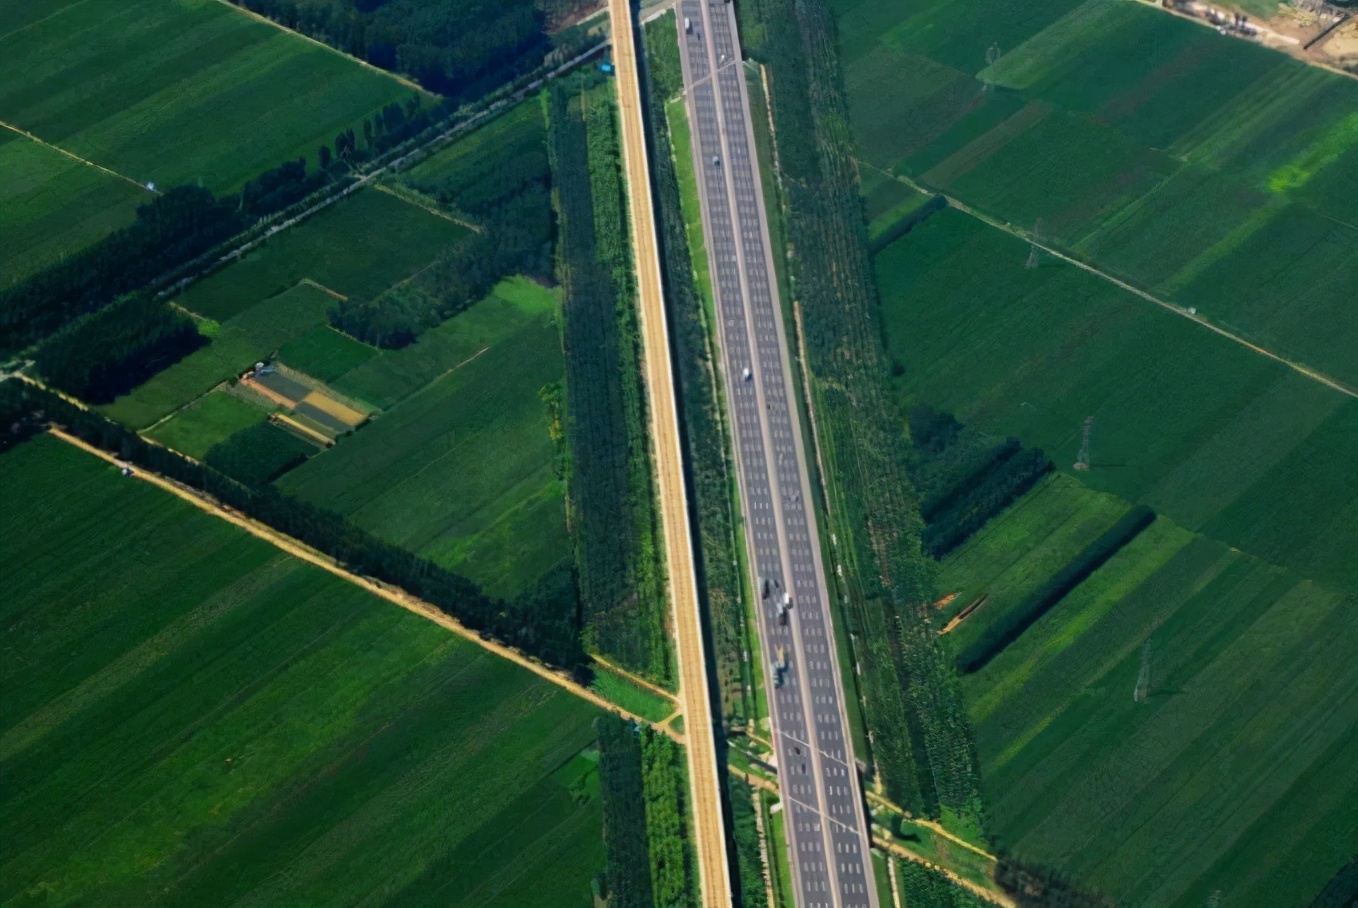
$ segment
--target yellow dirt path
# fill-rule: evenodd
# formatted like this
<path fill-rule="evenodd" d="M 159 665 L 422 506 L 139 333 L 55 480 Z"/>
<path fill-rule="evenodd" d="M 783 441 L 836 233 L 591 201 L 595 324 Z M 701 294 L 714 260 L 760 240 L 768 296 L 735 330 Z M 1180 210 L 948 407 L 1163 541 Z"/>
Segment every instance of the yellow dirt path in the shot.
<path fill-rule="evenodd" d="M 697 859 L 703 904 L 709 908 L 726 908 L 732 904 L 730 871 L 728 863 L 713 719 L 701 625 L 671 361 L 651 191 L 632 11 L 629 0 L 608 0 L 631 230 L 637 275 L 647 391 L 676 637 L 694 819 L 693 838 Z"/>
<path fill-rule="evenodd" d="M 608 701 L 560 672 L 556 671 L 512 648 L 482 637 L 436 607 L 396 587 L 348 571 L 329 557 L 303 543 L 233 509 L 200 492 L 134 465 L 134 477 L 164 490 L 208 513 L 225 520 L 297 558 L 306 561 L 371 593 L 446 629 L 599 707 L 643 724 L 649 724 L 646 720 Z M 123 464 L 116 457 L 56 427 L 48 430 L 55 437 L 112 464 Z M 668 728 L 662 730 L 682 743 L 682 737 Z"/>
<path fill-rule="evenodd" d="M 112 177 L 127 182 L 152 195 L 158 194 L 155 190 L 151 190 L 138 181 L 101 165 L 86 159 L 58 146 L 45 141 L 33 134 L 14 125 L 0 121 L 0 128 L 7 129 L 74 161 L 98 170 Z"/>

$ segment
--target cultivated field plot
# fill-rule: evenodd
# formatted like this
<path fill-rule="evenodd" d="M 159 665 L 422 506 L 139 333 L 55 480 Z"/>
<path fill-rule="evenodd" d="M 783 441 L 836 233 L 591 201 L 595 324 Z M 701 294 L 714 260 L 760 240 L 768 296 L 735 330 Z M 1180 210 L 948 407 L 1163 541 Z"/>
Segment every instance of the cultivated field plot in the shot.
<path fill-rule="evenodd" d="M 210 448 L 242 430 L 265 421 L 274 408 L 254 395 L 229 389 L 222 389 L 205 395 L 182 409 L 147 433 L 147 437 L 200 461 Z"/>
<path fill-rule="evenodd" d="M 134 428 L 148 427 L 227 379 L 238 377 L 255 363 L 326 328 L 327 313 L 337 303 L 337 295 L 370 298 L 429 264 L 441 251 L 468 234 L 466 229 L 388 194 L 364 190 L 276 236 L 238 262 L 193 285 L 178 298 L 179 304 L 199 315 L 222 322 L 212 343 L 162 372 L 105 409 L 108 414 Z"/>
<path fill-rule="evenodd" d="M 382 407 L 383 412 L 357 433 L 278 480 L 283 489 L 313 503 L 339 511 L 360 526 L 483 584 L 494 595 L 512 596 L 524 591 L 570 556 L 564 513 L 564 485 L 558 474 L 560 426 L 549 399 L 565 374 L 553 292 L 522 279 L 502 283 L 491 296 L 425 333 L 411 347 L 382 353 L 332 382 L 337 391 Z"/>
<path fill-rule="evenodd" d="M 1176 526 L 1161 517 L 978 672 L 963 679 L 990 797 L 987 805 L 998 839 L 1024 856 L 1053 863 L 1128 904 L 1196 906 L 1206 904 L 1306 905 L 1358 848 L 1358 666 L 1351 657 L 1358 640 L 1354 600 Z M 1062 520 L 1076 521 L 1107 496 L 1058 480 L 1032 491 L 944 563 L 943 586 L 976 594 L 1010 587 L 1016 570 L 1048 575 L 1058 569 L 1034 549 L 1031 566 L 1013 545 Z"/>
<path fill-rule="evenodd" d="M 598 782 L 590 752 L 597 709 L 501 659 L 268 545 L 55 439 L 43 437 L 0 456 L 0 521 L 8 547 L 0 571 L 5 636 L 0 714 L 0 901 L 7 904 L 226 905 L 375 904 L 392 906 L 470 904 L 589 908 L 591 878 L 604 867 Z"/>
<path fill-rule="evenodd" d="M 88 246 L 111 231 L 132 224 L 137 206 L 153 199 L 149 191 L 112 176 L 8 130 L 0 129 L 0 173 L 6 174 L 0 192 L 0 287 L 8 286 Z"/>
<path fill-rule="evenodd" d="M 1138 4 L 1089 0 L 942 0 L 904 5 L 888 0 L 836 0 L 853 122 L 865 167 L 941 189 L 999 219 L 1092 262 L 1102 269 L 1197 311 L 1210 320 L 1350 384 L 1358 384 L 1358 314 L 1351 301 L 1358 269 L 1358 83 Z"/>
<path fill-rule="evenodd" d="M 122 0 L 106 2 L 2 0 L 0 8 L 0 119 L 143 184 L 153 182 L 162 188 L 198 180 L 216 192 L 233 191 L 248 178 L 283 161 L 303 156 L 314 161 L 317 147 L 392 101 L 408 99 L 413 90 L 393 78 L 256 19 L 218 0 Z"/>
<path fill-rule="evenodd" d="M 1077 474 L 1089 486 L 1149 506 L 1178 523 L 1339 590 L 1358 589 L 1358 529 L 1351 517 L 1351 503 L 1358 494 L 1358 402 L 1070 265 L 1043 256 L 1038 268 L 1026 268 L 1029 245 L 955 211 L 941 211 L 878 255 L 876 262 L 889 353 L 902 367 L 903 394 L 945 410 L 995 436 L 1013 435 L 1048 452 L 1060 469 L 1069 470 L 1080 447 L 1083 421 L 1093 415 L 1090 472 Z"/>

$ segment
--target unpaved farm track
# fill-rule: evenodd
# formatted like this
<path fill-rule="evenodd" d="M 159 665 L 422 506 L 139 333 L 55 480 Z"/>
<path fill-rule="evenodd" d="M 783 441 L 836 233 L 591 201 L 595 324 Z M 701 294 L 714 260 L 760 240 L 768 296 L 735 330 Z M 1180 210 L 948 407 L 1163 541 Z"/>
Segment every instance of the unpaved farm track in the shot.
<path fill-rule="evenodd" d="M 673 605 L 685 729 L 691 800 L 693 805 L 693 833 L 703 904 L 709 908 L 727 908 L 732 902 L 714 724 L 707 674 L 674 386 L 645 139 L 631 0 L 609 0 L 622 144 L 637 281 L 651 431 L 665 540 L 667 569 Z"/>
<path fill-rule="evenodd" d="M 438 625 L 515 664 L 597 706 L 642 724 L 649 724 L 645 719 L 619 707 L 560 672 L 555 671 L 516 650 L 475 633 L 435 606 L 396 587 L 350 572 L 329 557 L 297 540 L 218 502 L 205 494 L 138 467 L 133 472 L 134 478 L 155 485 L 202 510 L 227 521 L 289 554 L 316 566 Z M 49 431 L 51 435 L 112 464 L 121 465 L 121 461 L 109 453 L 53 426 Z M 685 737 L 665 727 L 664 732 L 683 744 Z"/>

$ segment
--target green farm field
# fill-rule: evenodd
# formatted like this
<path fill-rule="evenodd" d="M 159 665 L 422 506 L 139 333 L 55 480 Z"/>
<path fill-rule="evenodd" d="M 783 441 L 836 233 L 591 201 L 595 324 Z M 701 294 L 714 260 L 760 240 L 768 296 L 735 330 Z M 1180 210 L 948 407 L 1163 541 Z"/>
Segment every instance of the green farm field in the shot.
<path fill-rule="evenodd" d="M 243 392 L 236 393 L 223 389 L 205 395 L 180 410 L 145 435 L 151 439 L 200 461 L 209 449 L 241 430 L 265 421 L 273 408 L 267 405 L 262 398 Z"/>
<path fill-rule="evenodd" d="M 864 169 L 874 174 L 868 187 L 870 209 L 882 210 L 883 180 L 898 175 L 938 190 L 1163 298 L 1198 309 L 1199 316 L 1350 385 L 1358 385 L 1358 312 L 1351 303 L 1358 280 L 1358 83 L 1135 3 L 1100 0 L 934 0 L 906 5 L 887 0 L 835 0 L 853 125 Z"/>
<path fill-rule="evenodd" d="M 1045 451 L 1067 472 L 1077 457 L 1084 418 L 1093 416 L 1090 472 L 1075 474 L 1092 488 L 1149 506 L 1178 523 L 1337 590 L 1358 590 L 1358 533 L 1349 508 L 1358 492 L 1358 401 L 1069 265 L 1042 255 L 1037 268 L 1026 268 L 1029 245 L 955 210 L 943 210 L 879 254 L 875 260 L 888 350 L 903 371 L 897 382 L 905 399 L 928 403 L 997 436 L 1012 435 Z"/>
<path fill-rule="evenodd" d="M 0 172 L 6 176 L 0 191 L 0 288 L 13 284 L 81 249 L 114 230 L 133 223 L 137 206 L 151 200 L 151 192 L 67 157 L 54 150 L 8 130 L 0 129 Z"/>
<path fill-rule="evenodd" d="M 1358 669 L 1351 657 L 1358 640 L 1353 593 L 1340 594 L 1160 518 L 977 673 L 962 678 L 988 790 L 991 833 L 1019 855 L 1057 866 L 1127 904 L 1152 906 L 1245 905 L 1305 906 L 1358 848 L 1358 750 Z M 1022 540 L 1038 539 L 1059 521 L 1077 522 L 1109 497 L 1059 477 L 1035 489 L 944 562 L 941 584 L 974 595 L 1014 589 L 1016 569 L 1048 576 L 1060 567 L 1043 559 L 1041 546 L 1023 558 Z"/>
<path fill-rule="evenodd" d="M 218 0 L 121 0 L 117 2 L 53 0 L 39 5 L 44 15 L 20 14 L 28 0 L 3 0 L 0 11 L 0 118 L 46 141 L 142 183 L 153 182 L 161 187 L 198 181 L 217 192 L 232 191 L 255 174 L 300 155 L 314 161 L 317 147 L 392 101 L 408 99 L 413 90 L 389 76 L 249 16 Z"/>
<path fill-rule="evenodd" d="M 256 362 L 326 330 L 327 312 L 337 303 L 333 294 L 370 298 L 429 264 L 444 249 L 468 234 L 466 229 L 385 193 L 364 190 L 278 235 L 243 258 L 188 288 L 176 301 L 186 309 L 222 323 L 211 344 L 160 373 L 104 409 L 109 416 L 141 430 L 168 415 L 221 382 L 239 375 Z M 344 355 L 353 357 L 353 343 Z"/>
<path fill-rule="evenodd" d="M 361 527 L 477 581 L 494 595 L 511 596 L 522 592 L 570 557 L 564 510 L 564 485 L 558 475 L 558 446 L 544 389 L 562 381 L 564 369 L 554 293 L 524 279 L 502 282 L 493 294 L 424 334 L 409 348 L 381 353 L 333 382 L 336 390 L 384 409 L 370 425 L 280 479 L 279 486 L 304 500 L 339 511 Z"/>
<path fill-rule="evenodd" d="M 0 904 L 300 905 L 304 904 L 591 906 L 590 880 L 604 866 L 598 779 L 591 750 L 596 709 L 504 660 L 236 529 L 51 437 L 39 437 L 0 456 L 0 521 L 7 544 L 0 570 L 5 637 L 0 706 Z"/>

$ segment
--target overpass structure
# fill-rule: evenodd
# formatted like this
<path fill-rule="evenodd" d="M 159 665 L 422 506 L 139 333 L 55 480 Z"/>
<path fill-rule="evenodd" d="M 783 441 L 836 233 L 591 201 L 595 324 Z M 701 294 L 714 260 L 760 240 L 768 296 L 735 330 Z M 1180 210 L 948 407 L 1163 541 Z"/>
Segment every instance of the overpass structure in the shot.
<path fill-rule="evenodd" d="M 797 904 L 802 908 L 878 908 L 864 800 L 851 745 L 829 611 L 829 596 L 810 496 L 810 483 L 776 282 L 747 91 L 733 5 L 721 0 L 678 0 L 677 12 L 687 108 L 717 309 L 718 336 L 756 599 L 765 677 Z"/>

